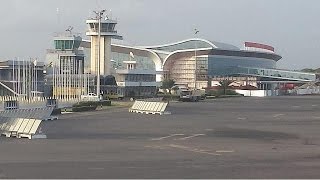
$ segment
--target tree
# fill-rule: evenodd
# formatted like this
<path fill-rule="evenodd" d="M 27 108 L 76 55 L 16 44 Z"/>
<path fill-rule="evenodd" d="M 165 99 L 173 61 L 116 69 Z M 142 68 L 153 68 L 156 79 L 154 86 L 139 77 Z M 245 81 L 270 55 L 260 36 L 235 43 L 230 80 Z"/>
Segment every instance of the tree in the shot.
<path fill-rule="evenodd" d="M 224 95 L 226 95 L 226 91 L 228 86 L 233 82 L 229 80 L 223 80 L 218 83 L 220 83 L 220 87 L 223 88 Z"/>
<path fill-rule="evenodd" d="M 170 94 L 171 94 L 171 88 L 174 86 L 175 82 L 173 79 L 165 79 L 162 83 L 162 89 L 168 89 Z"/>

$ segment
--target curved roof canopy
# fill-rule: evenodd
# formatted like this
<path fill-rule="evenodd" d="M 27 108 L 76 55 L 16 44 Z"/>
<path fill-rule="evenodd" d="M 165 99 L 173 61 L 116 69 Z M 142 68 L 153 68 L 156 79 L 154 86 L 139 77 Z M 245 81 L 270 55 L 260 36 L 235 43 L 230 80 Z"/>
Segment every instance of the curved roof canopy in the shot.
<path fill-rule="evenodd" d="M 189 39 L 173 43 L 155 46 L 148 46 L 143 48 L 155 50 L 168 52 L 172 52 L 180 50 L 200 49 L 207 48 L 215 49 L 234 50 L 241 50 L 237 47 L 229 44 L 211 41 L 205 40 L 206 39 L 192 38 L 194 39 Z"/>

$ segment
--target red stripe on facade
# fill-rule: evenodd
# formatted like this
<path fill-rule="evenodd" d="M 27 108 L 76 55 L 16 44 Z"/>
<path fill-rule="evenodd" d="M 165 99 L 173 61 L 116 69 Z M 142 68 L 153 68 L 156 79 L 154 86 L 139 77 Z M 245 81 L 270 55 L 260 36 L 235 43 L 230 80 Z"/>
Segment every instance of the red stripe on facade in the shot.
<path fill-rule="evenodd" d="M 267 45 L 258 43 L 250 42 L 245 42 L 245 47 L 250 47 L 264 49 L 269 50 L 274 52 L 275 51 L 274 47 Z"/>

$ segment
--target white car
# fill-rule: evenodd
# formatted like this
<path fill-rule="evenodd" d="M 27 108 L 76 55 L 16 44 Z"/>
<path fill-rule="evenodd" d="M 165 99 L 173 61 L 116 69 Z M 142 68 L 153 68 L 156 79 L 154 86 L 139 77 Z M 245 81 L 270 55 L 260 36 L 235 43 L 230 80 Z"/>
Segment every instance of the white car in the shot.
<path fill-rule="evenodd" d="M 88 95 L 81 95 L 81 100 L 84 101 L 100 101 L 101 99 L 101 97 L 99 97 L 94 93 L 88 93 Z"/>

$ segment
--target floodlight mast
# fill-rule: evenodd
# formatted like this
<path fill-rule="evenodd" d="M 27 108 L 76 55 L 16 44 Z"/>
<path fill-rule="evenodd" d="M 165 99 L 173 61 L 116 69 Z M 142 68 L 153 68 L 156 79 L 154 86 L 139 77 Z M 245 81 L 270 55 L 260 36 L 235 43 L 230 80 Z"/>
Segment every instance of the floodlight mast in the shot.
<path fill-rule="evenodd" d="M 194 78 L 194 88 L 197 89 L 197 81 L 196 83 L 197 79 L 197 43 L 196 45 L 197 41 L 195 40 L 195 54 L 194 52 L 195 58 L 195 63 Z M 196 36 L 199 32 L 199 30 L 198 29 L 194 29 L 195 38 L 196 38 Z"/>
<path fill-rule="evenodd" d="M 100 11 L 92 11 L 96 14 L 96 18 L 98 21 L 98 51 L 97 66 L 96 65 L 97 69 L 97 90 L 96 88 L 97 92 L 97 95 L 100 99 L 100 52 L 101 36 L 101 19 L 103 15 L 106 10 L 102 10 Z"/>

